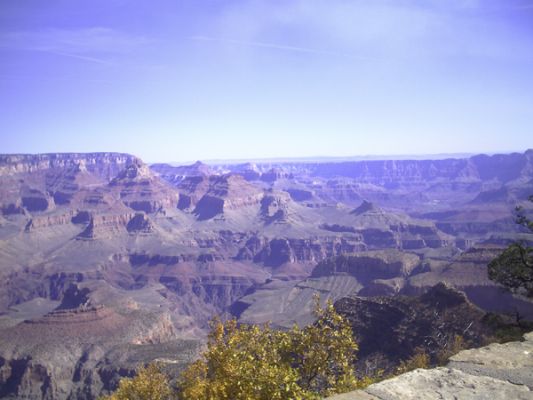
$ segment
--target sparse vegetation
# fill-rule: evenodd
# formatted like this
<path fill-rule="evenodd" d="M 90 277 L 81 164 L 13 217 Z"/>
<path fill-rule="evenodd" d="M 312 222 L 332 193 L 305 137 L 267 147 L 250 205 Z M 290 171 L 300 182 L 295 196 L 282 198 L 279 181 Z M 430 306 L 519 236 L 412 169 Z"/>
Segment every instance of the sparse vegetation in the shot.
<path fill-rule="evenodd" d="M 487 324 L 493 333 L 491 337 L 487 338 L 485 345 L 494 342 L 503 343 L 513 341 L 519 341 L 523 340 L 523 336 L 524 334 L 533 330 L 533 321 L 520 321 L 517 324 L 516 316 L 488 313 L 485 318 Z"/>
<path fill-rule="evenodd" d="M 430 358 L 423 348 L 416 348 L 413 356 L 406 360 L 401 362 L 399 367 L 397 368 L 396 375 L 402 374 L 419 368 L 430 368 Z"/>
<path fill-rule="evenodd" d="M 438 365 L 444 365 L 448 362 L 449 358 L 463 350 L 464 350 L 470 347 L 462 335 L 454 334 L 450 341 L 446 343 L 445 347 L 437 354 L 436 358 Z"/>
<path fill-rule="evenodd" d="M 452 356 L 469 347 L 463 336 L 455 334 L 445 344 L 441 350 L 432 356 L 422 347 L 417 347 L 413 355 L 406 360 L 401 361 L 400 364 L 396 370 L 396 373 L 391 376 L 387 376 L 387 378 L 421 368 L 424 369 L 435 367 L 441 365 L 445 365 Z"/>

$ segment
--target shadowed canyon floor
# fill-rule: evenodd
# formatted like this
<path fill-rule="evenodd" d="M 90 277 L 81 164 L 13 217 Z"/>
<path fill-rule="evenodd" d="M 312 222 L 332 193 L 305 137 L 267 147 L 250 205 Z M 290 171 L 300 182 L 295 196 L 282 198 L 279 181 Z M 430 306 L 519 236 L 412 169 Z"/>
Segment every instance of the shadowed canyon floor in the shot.
<path fill-rule="evenodd" d="M 313 294 L 319 292 L 323 301 L 403 295 L 422 295 L 442 281 L 465 292 L 470 303 L 486 311 L 515 311 L 533 319 L 533 304 L 505 293 L 486 277 L 486 265 L 511 239 L 533 240 L 513 222 L 514 206 L 523 205 L 527 213 L 533 212 L 526 198 L 533 193 L 533 150 L 521 153 L 460 159 L 218 165 L 195 164 L 187 166 L 147 165 L 132 155 L 113 153 L 22 155 L 0 155 L 0 397 L 17 398 L 91 399 L 114 388 L 121 376 L 131 375 L 138 363 L 160 359 L 176 372 L 194 358 L 205 338 L 208 321 L 213 315 L 234 316 L 242 322 L 268 322 L 280 328 L 312 322 Z M 367 310 L 378 303 L 360 301 Z M 405 301 L 402 310 L 419 307 Z"/>

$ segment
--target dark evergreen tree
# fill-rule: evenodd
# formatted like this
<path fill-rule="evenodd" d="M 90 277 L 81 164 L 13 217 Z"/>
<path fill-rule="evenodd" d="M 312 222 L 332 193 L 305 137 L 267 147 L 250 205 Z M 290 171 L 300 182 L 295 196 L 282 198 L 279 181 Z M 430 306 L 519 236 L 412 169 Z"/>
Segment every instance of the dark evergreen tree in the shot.
<path fill-rule="evenodd" d="M 508 246 L 500 255 L 489 263 L 488 268 L 488 274 L 490 279 L 503 285 L 515 293 L 529 297 L 533 297 L 533 247 L 525 241 L 517 241 Z M 522 207 L 517 207 L 516 222 L 528 230 L 533 234 L 533 222 L 526 216 L 525 211 Z M 528 201 L 533 202 L 533 196 L 530 196 Z"/>

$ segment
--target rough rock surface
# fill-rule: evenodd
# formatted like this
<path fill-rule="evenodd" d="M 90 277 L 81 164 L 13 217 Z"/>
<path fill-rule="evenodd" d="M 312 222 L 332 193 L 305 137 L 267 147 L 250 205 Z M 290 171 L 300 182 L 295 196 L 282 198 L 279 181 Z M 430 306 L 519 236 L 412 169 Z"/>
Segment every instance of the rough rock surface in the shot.
<path fill-rule="evenodd" d="M 496 379 L 508 381 L 515 384 L 528 386 L 529 388 L 533 388 L 533 332 L 525 335 L 525 341 L 500 344 L 495 343 L 483 348 L 463 351 L 452 357 L 448 365 L 452 368 L 459 369 L 467 373 L 474 375 L 489 376 Z"/>
<path fill-rule="evenodd" d="M 493 329 L 488 322 L 483 311 L 471 304 L 463 293 L 440 283 L 421 296 L 389 296 L 367 297 L 351 296 L 338 300 L 335 304 L 336 310 L 349 321 L 359 346 L 357 369 L 363 375 L 371 374 L 376 365 L 387 373 L 393 373 L 402 360 L 406 360 L 415 355 L 418 349 L 422 349 L 430 358 L 432 365 L 438 364 L 440 356 L 453 343 L 455 335 L 461 336 L 468 347 L 478 347 L 486 343 L 486 336 L 491 334 Z"/>
<path fill-rule="evenodd" d="M 420 369 L 371 385 L 365 389 L 330 397 L 329 400 L 391 400 L 418 399 L 422 400 L 431 399 L 522 399 L 533 400 L 533 332 L 524 336 L 525 342 L 512 342 L 504 344 L 492 344 L 483 348 L 461 351 L 451 359 L 447 366 L 428 370 Z"/>

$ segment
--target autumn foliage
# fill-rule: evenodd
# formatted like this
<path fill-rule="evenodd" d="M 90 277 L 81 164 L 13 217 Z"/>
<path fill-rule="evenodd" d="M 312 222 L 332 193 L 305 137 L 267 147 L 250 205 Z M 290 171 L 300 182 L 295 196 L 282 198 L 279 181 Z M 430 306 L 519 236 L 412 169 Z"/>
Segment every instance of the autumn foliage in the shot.
<path fill-rule="evenodd" d="M 238 325 L 235 320 L 224 321 L 213 320 L 208 340 L 207 349 L 201 358 L 186 369 L 178 380 L 178 387 L 174 392 L 167 383 L 163 384 L 159 371 L 143 369 L 135 378 L 121 381 L 119 389 L 108 399 L 112 400 L 133 399 L 169 399 L 174 398 L 186 400 L 246 400 L 319 399 L 325 396 L 352 390 L 358 386 L 353 367 L 357 346 L 353 338 L 350 326 L 335 310 L 332 303 L 328 302 L 324 309 L 319 307 L 317 302 L 316 312 L 317 320 L 313 325 L 302 328 L 295 326 L 287 331 L 275 330 L 268 325 Z M 138 397 L 126 397 L 126 391 L 137 385 L 139 389 Z M 142 397 L 152 389 L 160 391 L 159 397 Z"/>
<path fill-rule="evenodd" d="M 100 400 L 165 400 L 174 398 L 173 391 L 170 386 L 168 379 L 159 369 L 154 363 L 150 365 L 139 369 L 135 378 L 125 378 L 121 379 L 119 386 L 116 392 L 109 396 L 101 398 Z"/>

